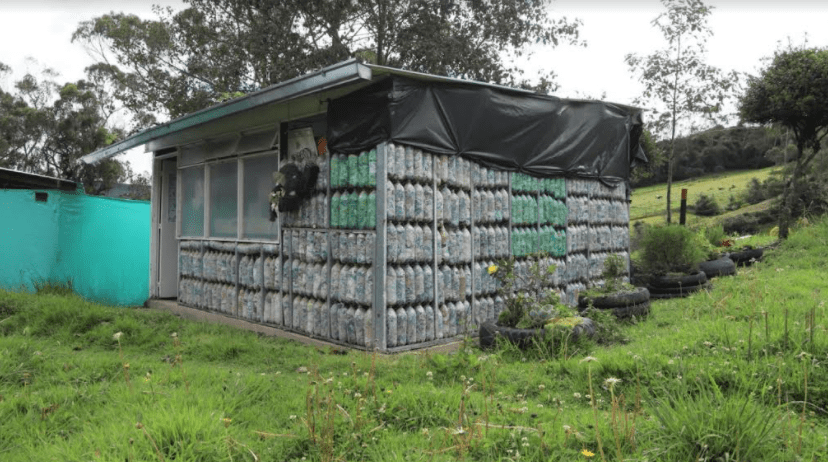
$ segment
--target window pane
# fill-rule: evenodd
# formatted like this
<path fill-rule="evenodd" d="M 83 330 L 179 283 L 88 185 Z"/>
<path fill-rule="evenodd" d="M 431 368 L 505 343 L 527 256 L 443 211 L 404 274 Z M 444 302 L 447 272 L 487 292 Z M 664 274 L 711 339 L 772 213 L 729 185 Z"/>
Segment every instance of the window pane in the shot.
<path fill-rule="evenodd" d="M 204 170 L 202 166 L 183 169 L 181 170 L 182 188 L 182 215 L 181 232 L 182 236 L 203 237 L 204 233 Z"/>
<path fill-rule="evenodd" d="M 279 235 L 278 220 L 273 222 L 269 221 L 270 200 L 269 195 L 274 186 L 272 176 L 274 172 L 278 171 L 278 158 L 275 154 L 264 156 L 244 159 L 244 206 L 243 210 L 244 216 L 244 223 L 243 236 L 249 238 L 259 238 L 277 240 Z"/>
<path fill-rule="evenodd" d="M 237 234 L 237 161 L 233 161 L 210 165 L 210 236 L 236 238 Z"/>

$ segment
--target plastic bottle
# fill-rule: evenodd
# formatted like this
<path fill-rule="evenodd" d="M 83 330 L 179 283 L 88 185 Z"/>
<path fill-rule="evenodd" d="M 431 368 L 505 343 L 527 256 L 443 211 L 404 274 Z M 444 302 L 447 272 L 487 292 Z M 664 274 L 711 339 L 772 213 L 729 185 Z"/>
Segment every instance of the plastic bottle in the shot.
<path fill-rule="evenodd" d="M 406 175 L 405 150 L 405 146 L 397 145 L 394 152 L 395 156 L 396 178 L 400 180 L 404 179 Z"/>
<path fill-rule="evenodd" d="M 373 308 L 368 308 L 364 313 L 364 324 L 365 346 L 368 350 L 373 350 L 375 346 L 374 343 L 375 340 L 374 329 Z"/>
<path fill-rule="evenodd" d="M 369 170 L 369 153 L 364 151 L 359 154 L 358 163 L 358 186 L 365 186 L 368 184 Z"/>
<path fill-rule="evenodd" d="M 433 156 L 431 153 L 423 151 L 422 155 L 423 175 L 424 180 L 431 181 L 433 178 Z"/>
<path fill-rule="evenodd" d="M 406 194 L 405 187 L 400 183 L 395 183 L 394 197 L 395 205 L 394 212 L 394 216 L 395 220 L 400 221 L 404 221 L 406 218 Z"/>
<path fill-rule="evenodd" d="M 412 301 L 414 303 L 418 303 L 424 301 L 425 299 L 424 295 L 425 291 L 424 271 L 421 265 L 413 265 L 415 283 L 414 286 L 414 297 Z"/>
<path fill-rule="evenodd" d="M 347 161 L 348 169 L 348 179 L 346 185 L 349 186 L 359 186 L 359 156 L 356 154 L 350 154 Z"/>
<path fill-rule="evenodd" d="M 416 295 L 415 293 L 416 289 L 416 275 L 414 270 L 411 265 L 407 265 L 404 267 L 405 281 L 405 296 L 404 300 L 406 304 L 414 302 Z"/>
<path fill-rule="evenodd" d="M 411 179 L 415 178 L 414 157 L 414 153 L 412 148 L 408 146 L 404 147 L 404 164 L 405 168 L 403 176 L 407 179 Z"/>
<path fill-rule="evenodd" d="M 424 231 L 422 226 L 416 225 L 413 226 L 414 234 L 414 260 L 419 261 L 425 260 L 428 255 L 424 246 Z"/>
<path fill-rule="evenodd" d="M 398 266 L 395 268 L 396 274 L 396 300 L 398 305 L 406 304 L 406 275 L 405 271 L 402 266 Z"/>
<path fill-rule="evenodd" d="M 365 346 L 364 311 L 358 308 L 354 310 L 354 325 L 355 335 L 354 342 L 356 345 Z"/>
<path fill-rule="evenodd" d="M 365 267 L 354 267 L 354 273 L 355 287 L 353 299 L 353 303 L 364 303 L 365 295 L 366 271 Z"/>
<path fill-rule="evenodd" d="M 397 319 L 397 346 L 408 345 L 408 317 L 405 308 L 400 307 L 396 309 Z"/>
<path fill-rule="evenodd" d="M 356 240 L 356 244 L 353 249 L 353 259 L 357 263 L 362 264 L 366 263 L 366 258 L 368 253 L 365 247 L 365 241 L 366 233 L 355 233 Z"/>
<path fill-rule="evenodd" d="M 369 229 L 376 229 L 376 218 L 377 212 L 376 208 L 377 204 L 377 200 L 376 193 L 372 191 L 368 194 L 367 201 L 367 207 L 365 223 L 365 227 Z"/>
<path fill-rule="evenodd" d="M 425 213 L 424 204 L 425 200 L 423 187 L 418 183 L 413 186 L 414 190 L 413 211 L 413 215 L 410 217 L 406 217 L 411 221 L 423 221 L 425 218 Z"/>
<path fill-rule="evenodd" d="M 421 246 L 423 254 L 423 260 L 431 260 L 433 252 L 433 244 L 434 234 L 432 228 L 427 225 L 422 227 L 422 242 Z"/>
<path fill-rule="evenodd" d="M 386 312 L 386 341 L 387 347 L 394 347 L 398 345 L 397 338 L 397 319 L 396 310 L 392 308 L 388 308 Z"/>
<path fill-rule="evenodd" d="M 420 180 L 425 179 L 422 162 L 422 151 L 418 149 L 412 149 L 412 158 L 413 170 L 412 174 L 413 178 Z"/>

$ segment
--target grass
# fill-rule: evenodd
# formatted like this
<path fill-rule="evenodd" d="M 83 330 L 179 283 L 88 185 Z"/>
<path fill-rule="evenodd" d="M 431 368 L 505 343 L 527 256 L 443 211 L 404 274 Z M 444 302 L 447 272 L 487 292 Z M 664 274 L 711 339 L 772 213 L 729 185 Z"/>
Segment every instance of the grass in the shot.
<path fill-rule="evenodd" d="M 651 315 L 641 322 L 620 326 L 626 341 L 605 346 L 577 343 L 564 355 L 503 348 L 482 353 L 473 340 L 454 354 L 419 353 L 393 356 L 314 348 L 217 325 L 191 322 L 153 310 L 112 308 L 91 304 L 73 296 L 0 292 L 0 461 L 58 460 L 187 461 L 355 460 L 410 461 L 492 460 L 568 461 L 593 459 L 650 461 L 725 460 L 817 461 L 828 455 L 828 348 L 824 266 L 828 258 L 828 219 L 800 229 L 756 266 L 739 270 L 738 276 L 714 280 L 715 290 L 683 299 L 653 302 Z"/>
<path fill-rule="evenodd" d="M 776 167 L 770 167 L 765 169 L 720 173 L 673 183 L 672 193 L 673 197 L 674 221 L 678 222 L 681 193 L 682 187 L 688 189 L 688 207 L 694 204 L 701 193 L 713 197 L 722 209 L 726 207 L 732 195 L 737 199 L 747 190 L 751 179 L 756 178 L 760 181 L 764 181 Z M 636 221 L 643 221 L 649 224 L 664 223 L 666 219 L 666 184 L 661 184 L 634 189 L 630 209 L 631 225 Z M 712 222 L 719 222 L 728 215 L 724 214 L 716 217 L 698 217 L 688 211 L 687 218 L 687 225 L 702 225 Z M 762 205 L 756 204 L 750 211 L 764 210 L 769 204 Z M 748 209 L 744 207 L 734 212 L 737 214 L 746 213 Z"/>

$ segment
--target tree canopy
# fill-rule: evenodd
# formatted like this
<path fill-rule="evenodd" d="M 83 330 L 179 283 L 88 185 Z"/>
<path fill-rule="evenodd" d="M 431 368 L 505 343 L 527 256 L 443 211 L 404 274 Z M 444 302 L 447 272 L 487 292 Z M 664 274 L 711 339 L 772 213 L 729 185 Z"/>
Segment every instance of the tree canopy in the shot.
<path fill-rule="evenodd" d="M 707 23 L 713 8 L 699 0 L 661 0 L 666 10 L 650 23 L 660 30 L 667 44 L 665 48 L 647 56 L 628 54 L 625 59 L 631 72 L 644 84 L 643 94 L 633 102 L 652 110 L 648 126 L 655 136 L 671 140 L 664 156 L 667 163 L 667 222 L 671 222 L 671 190 L 673 166 L 675 158 L 675 137 L 680 124 L 692 123 L 693 116 L 700 116 L 712 125 L 719 121 L 723 104 L 730 95 L 738 79 L 735 71 L 728 74 L 704 62 L 707 39 L 713 34 Z"/>
<path fill-rule="evenodd" d="M 775 53 L 769 64 L 758 75 L 749 77 L 747 87 L 739 102 L 740 115 L 744 121 L 765 124 L 778 124 L 791 130 L 797 147 L 793 160 L 793 170 L 785 185 L 779 228 L 779 237 L 787 237 L 789 223 L 798 198 L 801 194 L 800 186 L 812 161 L 819 155 L 822 141 L 828 133 L 828 48 L 789 48 Z"/>
<path fill-rule="evenodd" d="M 116 183 L 131 180 L 147 183 L 147 177 L 136 178 L 128 163 L 115 159 L 109 159 L 93 166 L 78 163 L 79 158 L 113 142 L 124 133 L 120 130 L 108 128 L 108 120 L 112 113 L 112 107 L 105 90 L 92 80 L 81 80 L 60 85 L 56 81 L 58 74 L 50 69 L 45 69 L 40 78 L 28 73 L 15 83 L 13 93 L 0 88 L 0 167 L 41 174 L 82 182 L 88 193 L 101 194 Z M 0 71 L 10 72 L 10 68 L 0 63 Z"/>
<path fill-rule="evenodd" d="M 249 92 L 355 56 L 377 64 L 430 73 L 548 91 L 554 89 L 554 73 L 541 74 L 535 82 L 523 77 L 521 70 L 510 63 L 510 57 L 522 56 L 527 45 L 541 43 L 553 46 L 563 43 L 577 44 L 580 21 L 549 17 L 549 0 L 483 2 L 479 0 L 289 0 L 274 1 L 244 0 L 186 0 L 189 6 L 181 11 L 156 8 L 156 20 L 144 20 L 130 14 L 112 13 L 80 23 L 72 39 L 82 43 L 100 61 L 96 68 L 111 81 L 115 95 L 137 118 L 137 129 L 152 124 L 155 116 L 178 117 L 234 96 Z"/>

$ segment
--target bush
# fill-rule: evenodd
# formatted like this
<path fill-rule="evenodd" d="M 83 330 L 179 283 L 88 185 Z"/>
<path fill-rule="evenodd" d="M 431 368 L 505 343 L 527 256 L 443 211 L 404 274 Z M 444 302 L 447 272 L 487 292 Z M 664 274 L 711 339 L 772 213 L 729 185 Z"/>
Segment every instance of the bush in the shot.
<path fill-rule="evenodd" d="M 696 270 L 699 263 L 705 260 L 706 254 L 695 233 L 683 226 L 675 225 L 669 225 L 649 228 L 642 241 L 642 247 L 640 255 L 641 265 L 644 272 L 655 275 L 675 272 L 684 273 Z"/>
<path fill-rule="evenodd" d="M 694 210 L 696 215 L 703 216 L 713 216 L 718 215 L 722 212 L 714 197 L 701 194 L 698 199 L 694 206 Z"/>

